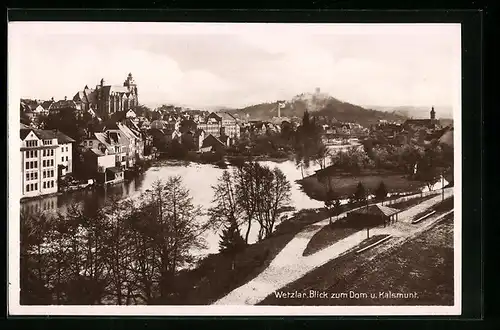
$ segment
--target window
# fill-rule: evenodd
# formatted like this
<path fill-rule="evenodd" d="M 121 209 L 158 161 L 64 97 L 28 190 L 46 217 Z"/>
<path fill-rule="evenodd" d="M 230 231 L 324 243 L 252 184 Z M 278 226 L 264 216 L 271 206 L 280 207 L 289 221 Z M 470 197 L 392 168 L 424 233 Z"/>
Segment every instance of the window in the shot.
<path fill-rule="evenodd" d="M 34 157 L 38 157 L 37 154 L 37 150 L 35 150 L 34 153 Z"/>
<path fill-rule="evenodd" d="M 29 189 L 29 184 L 27 184 L 26 187 L 26 192 L 27 192 L 31 191 Z"/>
<path fill-rule="evenodd" d="M 69 148 L 70 147 L 66 146 L 66 152 L 68 152 Z"/>
<path fill-rule="evenodd" d="M 46 167 L 46 160 L 43 160 L 43 167 Z"/>
<path fill-rule="evenodd" d="M 25 169 L 29 169 L 29 162 L 26 162 L 25 167 Z"/>
<path fill-rule="evenodd" d="M 37 183 L 35 183 L 34 186 L 34 190 L 38 190 Z"/>
<path fill-rule="evenodd" d="M 52 158 L 50 161 L 50 166 L 54 166 L 54 161 Z"/>
<path fill-rule="evenodd" d="M 68 161 L 68 156 L 66 156 L 66 161 Z"/>
<path fill-rule="evenodd" d="M 43 184 L 43 188 L 46 189 L 46 183 L 44 180 Z"/>
<path fill-rule="evenodd" d="M 46 178 L 46 174 L 47 174 L 45 170 L 43 172 L 43 178 Z"/>
<path fill-rule="evenodd" d="M 54 150 L 52 150 L 54 149 L 50 150 L 50 155 L 53 156 L 54 156 Z"/>
<path fill-rule="evenodd" d="M 30 191 L 33 191 L 34 189 L 34 185 L 32 184 L 30 184 Z"/>
<path fill-rule="evenodd" d="M 25 153 L 25 157 L 28 158 L 29 158 L 29 151 L 26 151 Z"/>
<path fill-rule="evenodd" d="M 38 168 L 38 163 L 36 160 L 34 163 L 34 168 Z"/>
<path fill-rule="evenodd" d="M 51 181 L 51 187 L 54 187 L 54 181 Z"/>
<path fill-rule="evenodd" d="M 43 143 L 45 145 L 52 145 L 52 140 L 44 140 Z"/>
<path fill-rule="evenodd" d="M 93 146 L 93 141 L 89 141 L 89 146 Z"/>
<path fill-rule="evenodd" d="M 26 173 L 26 180 L 28 181 L 30 178 L 29 173 Z"/>
<path fill-rule="evenodd" d="M 54 177 L 54 170 L 51 170 L 51 177 Z"/>
<path fill-rule="evenodd" d="M 34 177 L 36 181 L 38 178 L 38 172 L 34 172 Z"/>
<path fill-rule="evenodd" d="M 29 147 L 35 147 L 39 144 L 36 142 L 38 142 L 37 140 L 27 140 L 26 142 L 26 146 Z"/>
<path fill-rule="evenodd" d="M 46 150 L 43 150 L 43 157 L 47 156 L 46 155 Z"/>
<path fill-rule="evenodd" d="M 30 161 L 30 168 L 34 168 L 34 162 L 32 161 Z"/>
<path fill-rule="evenodd" d="M 34 172 L 31 172 L 30 175 L 30 179 L 33 180 L 34 180 Z"/>
<path fill-rule="evenodd" d="M 61 157 L 61 162 L 65 161 L 64 160 L 64 157 Z"/>

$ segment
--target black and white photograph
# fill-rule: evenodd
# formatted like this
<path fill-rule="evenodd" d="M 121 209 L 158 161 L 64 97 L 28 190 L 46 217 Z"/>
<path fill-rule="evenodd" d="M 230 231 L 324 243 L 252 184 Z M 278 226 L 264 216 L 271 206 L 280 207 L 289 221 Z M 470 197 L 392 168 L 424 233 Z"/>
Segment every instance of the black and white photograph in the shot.
<path fill-rule="evenodd" d="M 133 22 L 8 22 L 8 182 L 9 314 L 47 315 L 459 315 L 461 308 L 461 134 L 461 24 L 203 23 Z"/>

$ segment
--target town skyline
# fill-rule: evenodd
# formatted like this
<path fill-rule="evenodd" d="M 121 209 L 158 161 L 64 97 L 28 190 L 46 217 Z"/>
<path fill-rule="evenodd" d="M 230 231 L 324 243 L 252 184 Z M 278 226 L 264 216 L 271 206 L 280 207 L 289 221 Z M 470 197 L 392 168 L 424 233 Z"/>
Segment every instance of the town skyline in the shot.
<path fill-rule="evenodd" d="M 460 87 L 460 25 L 446 24 L 398 25 L 294 24 L 187 24 L 153 23 L 11 23 L 9 31 L 9 50 L 12 60 L 11 74 L 19 75 L 15 81 L 21 98 L 50 99 L 70 99 L 86 85 L 94 89 L 103 77 L 107 84 L 122 85 L 128 73 L 132 73 L 138 84 L 140 103 L 150 107 L 171 104 L 195 108 L 208 108 L 223 107 L 239 108 L 254 104 L 290 99 L 297 94 L 312 92 L 317 88 L 335 98 L 358 105 L 401 106 L 452 106 Z M 46 84 L 49 76 L 52 83 Z"/>

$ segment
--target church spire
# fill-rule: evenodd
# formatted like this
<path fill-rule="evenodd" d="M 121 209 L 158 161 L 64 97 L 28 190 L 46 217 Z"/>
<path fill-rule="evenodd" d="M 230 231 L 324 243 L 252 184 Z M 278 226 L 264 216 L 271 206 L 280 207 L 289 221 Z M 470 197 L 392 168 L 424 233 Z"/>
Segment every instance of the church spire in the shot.
<path fill-rule="evenodd" d="M 433 106 L 432 106 L 430 114 L 430 118 L 431 120 L 435 120 L 435 115 L 436 113 Z"/>

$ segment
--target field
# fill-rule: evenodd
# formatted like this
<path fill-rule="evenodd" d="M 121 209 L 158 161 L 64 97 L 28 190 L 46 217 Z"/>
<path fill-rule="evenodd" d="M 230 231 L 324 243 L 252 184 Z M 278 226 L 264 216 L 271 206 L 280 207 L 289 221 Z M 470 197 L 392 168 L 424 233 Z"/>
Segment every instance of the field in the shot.
<path fill-rule="evenodd" d="M 417 191 L 425 185 L 423 182 L 410 180 L 406 178 L 404 174 L 386 173 L 364 173 L 357 175 L 337 175 L 331 177 L 331 183 L 334 190 L 340 198 L 348 198 L 354 193 L 358 182 L 361 182 L 365 187 L 369 193 L 373 194 L 382 181 L 383 181 L 386 186 L 389 193 L 399 193 L 404 192 Z M 324 200 L 327 189 L 327 186 L 318 180 L 315 174 L 298 181 L 304 191 L 308 196 L 317 200 Z"/>
<path fill-rule="evenodd" d="M 328 299 L 315 297 L 311 298 L 289 299 L 278 298 L 273 294 L 267 297 L 260 305 L 453 305 L 453 272 L 454 268 L 453 231 L 453 214 L 447 219 L 431 228 L 427 231 L 401 245 L 375 256 L 376 247 L 359 254 L 349 253 L 316 269 L 282 289 L 283 292 L 303 292 L 307 294 L 313 290 L 317 292 L 327 292 Z M 394 294 L 403 294 L 403 296 L 394 296 Z M 368 243 L 362 243 L 365 247 Z"/>

